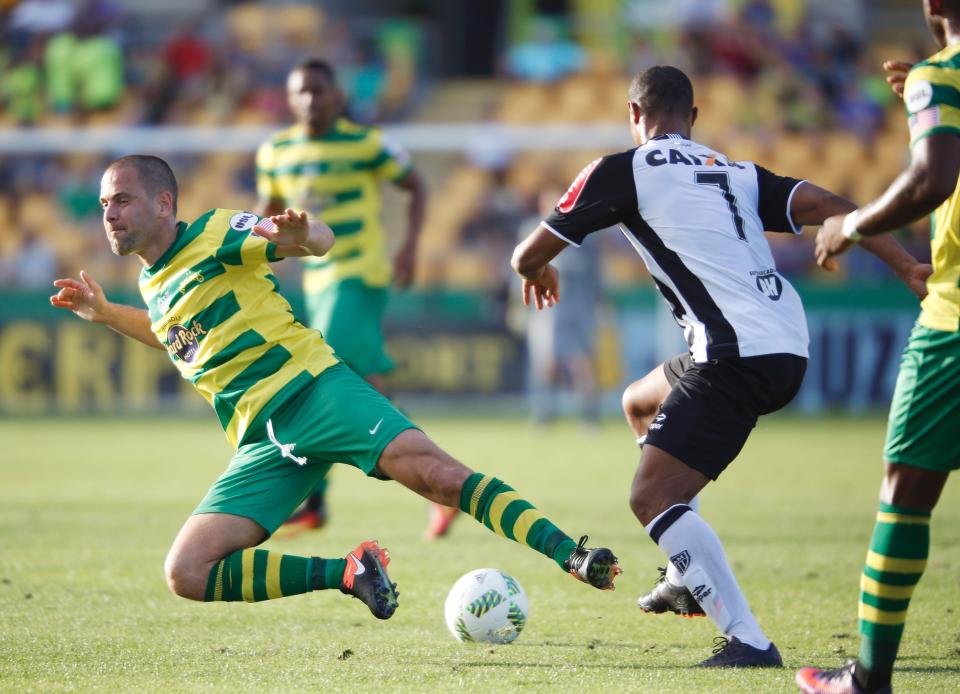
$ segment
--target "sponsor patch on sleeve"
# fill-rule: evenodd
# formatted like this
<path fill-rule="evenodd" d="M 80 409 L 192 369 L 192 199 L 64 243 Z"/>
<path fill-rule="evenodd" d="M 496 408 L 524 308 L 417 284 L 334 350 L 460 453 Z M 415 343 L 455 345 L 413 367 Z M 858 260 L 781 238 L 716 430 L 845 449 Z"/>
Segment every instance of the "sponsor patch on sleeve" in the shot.
<path fill-rule="evenodd" d="M 237 231 L 249 231 L 256 225 L 260 218 L 255 214 L 251 212 L 240 212 L 232 216 L 230 220 L 230 227 Z"/>
<path fill-rule="evenodd" d="M 931 102 L 933 98 L 933 86 L 929 81 L 921 80 L 916 80 L 910 84 L 904 96 L 904 102 L 909 113 L 914 114 L 926 108 Z"/>
<path fill-rule="evenodd" d="M 597 158 L 585 167 L 577 176 L 569 188 L 559 201 L 556 209 L 561 213 L 568 213 L 575 205 L 589 177 L 598 165 L 602 158 Z"/>

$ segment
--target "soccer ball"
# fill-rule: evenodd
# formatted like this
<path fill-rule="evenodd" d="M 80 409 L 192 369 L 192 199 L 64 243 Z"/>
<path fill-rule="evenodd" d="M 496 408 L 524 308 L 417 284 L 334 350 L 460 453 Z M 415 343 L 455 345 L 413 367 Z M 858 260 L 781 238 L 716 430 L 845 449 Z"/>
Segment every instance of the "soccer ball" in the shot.
<path fill-rule="evenodd" d="M 485 568 L 472 571 L 461 577 L 450 590 L 445 603 L 445 621 L 452 635 L 460 642 L 483 642 L 501 644 L 509 643 L 516 639 L 527 622 L 528 612 L 528 602 L 526 594 L 516 579 L 496 569 Z"/>

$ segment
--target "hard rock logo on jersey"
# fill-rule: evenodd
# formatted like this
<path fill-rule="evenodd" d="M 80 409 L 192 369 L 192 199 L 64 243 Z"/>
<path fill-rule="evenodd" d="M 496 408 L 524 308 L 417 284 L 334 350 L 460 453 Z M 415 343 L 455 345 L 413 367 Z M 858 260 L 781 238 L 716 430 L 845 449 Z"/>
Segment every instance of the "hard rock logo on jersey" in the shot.
<path fill-rule="evenodd" d="M 200 323 L 194 322 L 190 329 L 176 323 L 167 330 L 167 343 L 166 347 L 169 353 L 176 356 L 185 362 L 190 363 L 194 360 L 199 349 L 198 336 L 207 334 Z"/>
<path fill-rule="evenodd" d="M 583 169 L 574 180 L 570 187 L 557 203 L 557 210 L 562 213 L 568 213 L 575 205 L 590 175 L 600 162 L 602 158 L 597 158 Z"/>

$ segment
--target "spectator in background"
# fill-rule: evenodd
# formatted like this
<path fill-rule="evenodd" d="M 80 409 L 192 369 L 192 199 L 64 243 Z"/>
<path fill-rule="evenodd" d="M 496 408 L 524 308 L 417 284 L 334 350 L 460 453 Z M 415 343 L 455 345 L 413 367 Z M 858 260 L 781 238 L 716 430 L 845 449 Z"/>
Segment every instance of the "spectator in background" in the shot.
<path fill-rule="evenodd" d="M 56 255 L 49 245 L 31 229 L 27 228 L 22 231 L 22 242 L 16 257 L 13 275 L 14 286 L 27 291 L 47 289 L 58 275 L 59 265 Z"/>
<path fill-rule="evenodd" d="M 108 110 L 117 106 L 123 94 L 124 83 L 123 56 L 120 45 L 116 39 L 107 34 L 100 18 L 96 15 L 81 17 L 77 24 L 77 35 L 78 39 L 73 56 L 73 63 L 78 79 L 78 98 L 81 109 L 86 113 Z"/>
<path fill-rule="evenodd" d="M 72 29 L 66 29 L 55 34 L 48 40 L 44 52 L 44 71 L 47 102 L 55 113 L 62 114 L 67 114 L 73 111 L 77 100 L 77 78 L 73 60 L 77 43 L 77 38 Z"/>
<path fill-rule="evenodd" d="M 509 74 L 522 80 L 541 82 L 555 82 L 570 74 L 583 70 L 586 66 L 586 54 L 578 44 L 562 36 L 562 31 L 558 21 L 547 17 L 538 17 L 531 25 L 531 36 L 528 40 L 511 47 L 507 54 L 506 67 Z"/>
<path fill-rule="evenodd" d="M 41 45 L 39 40 L 35 39 L 11 62 L 13 63 L 0 74 L 0 98 L 5 103 L 7 111 L 19 126 L 31 126 L 37 123 L 43 113 L 43 98 L 42 75 L 40 64 Z"/>
<path fill-rule="evenodd" d="M 545 424 L 557 415 L 563 383 L 569 383 L 575 397 L 577 415 L 590 429 L 598 424 L 599 410 L 595 364 L 597 316 L 602 294 L 598 239 L 596 235 L 585 240 L 583 244 L 572 252 L 557 256 L 552 262 L 564 278 L 563 299 L 549 311 L 527 311 L 526 335 L 528 363 L 528 388 L 532 417 L 535 424 Z M 564 192 L 563 187 L 551 185 L 545 187 L 539 197 L 537 217 L 526 219 L 520 230 L 521 240 L 550 213 Z"/>

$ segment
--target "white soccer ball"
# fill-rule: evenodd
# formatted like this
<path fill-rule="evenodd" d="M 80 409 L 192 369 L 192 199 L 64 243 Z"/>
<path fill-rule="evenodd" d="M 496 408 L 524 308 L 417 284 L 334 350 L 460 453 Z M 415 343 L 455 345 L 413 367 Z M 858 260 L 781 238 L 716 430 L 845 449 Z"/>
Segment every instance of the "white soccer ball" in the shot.
<path fill-rule="evenodd" d="M 501 644 L 510 643 L 518 637 L 528 619 L 528 600 L 525 592 L 516 579 L 496 569 L 486 568 L 472 571 L 461 577 L 450 590 L 445 603 L 445 621 L 452 635 L 460 642 L 481 642 Z"/>

